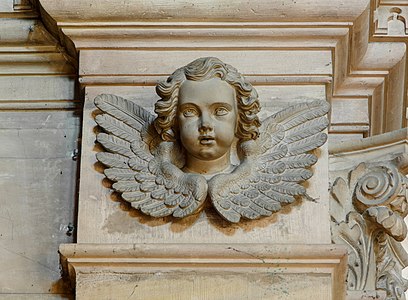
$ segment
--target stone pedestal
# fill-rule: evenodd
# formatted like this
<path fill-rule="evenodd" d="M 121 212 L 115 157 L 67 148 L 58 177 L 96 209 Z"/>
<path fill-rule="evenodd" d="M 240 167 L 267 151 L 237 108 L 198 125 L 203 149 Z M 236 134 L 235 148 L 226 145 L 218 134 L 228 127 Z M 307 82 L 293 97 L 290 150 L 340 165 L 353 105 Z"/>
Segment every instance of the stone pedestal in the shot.
<path fill-rule="evenodd" d="M 64 266 L 76 285 L 76 299 L 206 299 L 291 299 L 314 299 L 318 300 L 335 299 L 344 299 L 345 295 L 344 281 L 347 268 L 347 253 L 344 248 L 333 245 L 314 245 L 226 244 L 73 244 L 60 247 Z"/>

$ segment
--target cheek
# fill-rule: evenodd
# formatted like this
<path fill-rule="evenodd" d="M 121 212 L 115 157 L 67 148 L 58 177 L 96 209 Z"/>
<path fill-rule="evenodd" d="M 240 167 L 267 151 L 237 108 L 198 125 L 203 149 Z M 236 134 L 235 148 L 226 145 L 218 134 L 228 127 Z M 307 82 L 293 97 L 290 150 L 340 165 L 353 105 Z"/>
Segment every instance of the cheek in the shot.
<path fill-rule="evenodd" d="M 219 122 L 216 128 L 218 129 L 216 133 L 219 137 L 222 142 L 226 144 L 230 144 L 234 139 L 235 137 L 236 127 L 236 123 L 235 119 L 232 118 L 228 120 L 223 120 Z"/>
<path fill-rule="evenodd" d="M 196 129 L 197 125 L 195 124 L 198 123 L 194 120 L 186 120 L 180 119 L 179 122 L 179 130 L 180 138 L 184 141 L 192 140 L 198 134 L 198 130 Z"/>

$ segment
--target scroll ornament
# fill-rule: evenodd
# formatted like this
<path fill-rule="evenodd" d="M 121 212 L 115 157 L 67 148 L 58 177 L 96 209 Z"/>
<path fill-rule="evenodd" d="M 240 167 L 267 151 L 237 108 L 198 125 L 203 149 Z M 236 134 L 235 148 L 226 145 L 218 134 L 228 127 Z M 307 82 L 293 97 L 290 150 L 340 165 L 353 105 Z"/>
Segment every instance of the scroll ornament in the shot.
<path fill-rule="evenodd" d="M 362 163 L 350 173 L 347 179 L 340 177 L 335 180 L 331 192 L 332 197 L 330 210 L 332 219 L 332 238 L 334 243 L 345 244 L 349 249 L 348 290 L 385 290 L 387 295 L 385 299 L 405 299 L 404 293 L 408 288 L 408 281 L 401 274 L 403 268 L 408 265 L 408 256 L 400 243 L 407 235 L 407 227 L 403 219 L 408 213 L 408 207 L 406 194 L 407 178 L 400 173 L 394 162 L 387 162 L 373 165 Z"/>

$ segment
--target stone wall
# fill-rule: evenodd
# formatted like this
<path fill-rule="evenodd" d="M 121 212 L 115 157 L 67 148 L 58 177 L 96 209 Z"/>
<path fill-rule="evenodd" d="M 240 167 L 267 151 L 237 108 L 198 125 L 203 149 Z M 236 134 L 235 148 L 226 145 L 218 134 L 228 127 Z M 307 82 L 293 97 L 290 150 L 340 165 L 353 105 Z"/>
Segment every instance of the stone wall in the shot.
<path fill-rule="evenodd" d="M 47 299 L 67 292 L 64 288 L 60 274 L 58 248 L 61 243 L 73 242 L 75 234 L 75 207 L 79 140 L 81 117 L 80 103 L 76 99 L 75 88 L 77 76 L 75 60 L 68 56 L 60 45 L 45 29 L 37 11 L 26 1 L 5 0 L 0 2 L 0 177 L 0 298 L 13 299 Z"/>
<path fill-rule="evenodd" d="M 0 297 L 20 299 L 66 297 L 69 292 L 61 280 L 57 251 L 60 244 L 76 242 L 78 161 L 82 121 L 93 122 L 91 113 L 82 118 L 82 105 L 91 112 L 93 97 L 102 92 L 116 94 L 137 102 L 150 110 L 156 99 L 154 85 L 178 67 L 200 56 L 216 56 L 237 67 L 256 87 L 264 104 L 263 118 L 291 103 L 325 99 L 331 103 L 329 145 L 333 149 L 341 142 L 391 132 L 407 126 L 406 45 L 406 4 L 402 1 L 381 0 L 377 1 L 359 0 L 237 1 L 234 7 L 229 1 L 218 1 L 210 7 L 211 1 L 176 1 L 170 5 L 164 0 L 156 1 L 153 8 L 144 1 L 73 0 L 1 0 L 0 5 L 0 261 Z M 99 235 L 87 236 L 87 229 L 98 226 L 91 222 L 84 223 L 78 240 L 92 242 L 121 241 L 132 242 L 132 233 L 120 234 L 124 229 L 136 227 L 137 215 L 121 203 L 112 201 L 101 205 L 83 206 L 82 221 L 99 207 L 106 214 L 105 206 L 121 206 L 107 218 L 102 214 L 94 218 L 107 223 L 108 238 L 100 230 Z M 86 147 L 93 148 L 93 130 L 84 133 Z M 335 171 L 341 152 L 333 150 L 330 158 Z M 82 173 L 94 172 L 93 168 Z"/>

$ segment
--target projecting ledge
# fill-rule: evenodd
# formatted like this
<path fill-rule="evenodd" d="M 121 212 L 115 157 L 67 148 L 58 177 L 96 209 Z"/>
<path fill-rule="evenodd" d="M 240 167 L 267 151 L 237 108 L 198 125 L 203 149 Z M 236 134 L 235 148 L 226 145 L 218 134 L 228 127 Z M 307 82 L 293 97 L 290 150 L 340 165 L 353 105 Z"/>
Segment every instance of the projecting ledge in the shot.
<path fill-rule="evenodd" d="M 345 299 L 345 280 L 347 264 L 347 251 L 340 245 L 308 245 L 226 244 L 66 244 L 60 246 L 61 260 L 64 271 L 69 277 L 76 290 L 76 299 L 105 299 L 131 297 L 128 299 L 181 299 L 191 299 L 198 296 L 202 299 L 261 299 L 296 299 Z"/>
<path fill-rule="evenodd" d="M 108 21 L 115 22 L 134 21 L 150 21 L 154 20 L 167 21 L 196 21 L 198 16 L 203 21 L 288 21 L 354 21 L 369 5 L 369 0 L 309 0 L 287 1 L 266 1 L 262 0 L 254 1 L 230 1 L 226 0 L 212 1 L 204 0 L 189 2 L 178 0 L 173 1 L 163 0 L 157 0 L 153 3 L 140 0 L 129 0 L 125 1 L 119 0 L 62 0 L 58 1 L 52 0 L 39 0 L 40 3 L 45 11 L 59 23 L 72 22 L 101 22 Z"/>
<path fill-rule="evenodd" d="M 393 161 L 401 172 L 405 174 L 408 172 L 408 128 L 401 128 L 401 129 L 367 138 L 356 139 L 329 144 L 329 168 L 331 172 L 336 171 L 354 168 L 358 164 L 362 162 L 376 162 Z"/>

